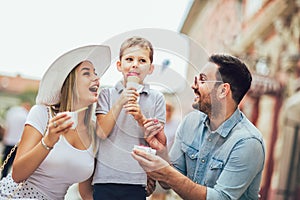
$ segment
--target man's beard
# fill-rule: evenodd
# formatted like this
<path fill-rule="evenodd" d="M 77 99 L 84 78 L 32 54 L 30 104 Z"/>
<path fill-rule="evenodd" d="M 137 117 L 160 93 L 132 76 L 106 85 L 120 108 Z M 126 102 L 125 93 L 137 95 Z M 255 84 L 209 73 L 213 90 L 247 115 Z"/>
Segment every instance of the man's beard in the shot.
<path fill-rule="evenodd" d="M 200 110 L 200 102 L 193 102 L 192 107 L 193 109 Z"/>
<path fill-rule="evenodd" d="M 200 98 L 202 99 L 199 99 L 199 101 L 193 103 L 192 106 L 193 108 L 202 112 L 206 114 L 209 114 L 211 109 L 211 97 L 209 93 L 204 99 Z"/>
<path fill-rule="evenodd" d="M 207 95 L 206 95 L 204 99 L 200 99 L 198 102 L 194 102 L 192 105 L 193 108 L 202 112 L 209 116 L 214 117 L 215 117 L 222 113 L 220 109 L 222 109 L 220 102 L 217 99 L 216 95 L 216 91 L 214 89 L 212 92 Z"/>

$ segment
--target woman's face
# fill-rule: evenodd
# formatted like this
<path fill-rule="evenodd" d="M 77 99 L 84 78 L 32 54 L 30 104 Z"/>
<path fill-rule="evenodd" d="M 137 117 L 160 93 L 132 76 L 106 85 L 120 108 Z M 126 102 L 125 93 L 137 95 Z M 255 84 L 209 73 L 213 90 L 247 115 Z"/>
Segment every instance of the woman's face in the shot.
<path fill-rule="evenodd" d="M 96 73 L 94 67 L 91 62 L 87 61 L 83 61 L 76 69 L 76 84 L 78 100 L 77 102 L 75 98 L 76 107 L 78 108 L 88 106 L 93 103 L 97 101 L 98 94 L 98 90 L 100 85 L 99 78 Z"/>

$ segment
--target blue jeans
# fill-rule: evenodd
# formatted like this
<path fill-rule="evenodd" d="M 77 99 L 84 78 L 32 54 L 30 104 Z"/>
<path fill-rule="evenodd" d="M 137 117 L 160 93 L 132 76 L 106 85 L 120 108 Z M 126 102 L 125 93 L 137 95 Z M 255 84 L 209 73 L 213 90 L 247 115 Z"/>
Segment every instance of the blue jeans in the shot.
<path fill-rule="evenodd" d="M 95 184 L 93 188 L 93 196 L 94 200 L 145 200 L 146 198 L 146 194 L 145 187 L 141 185 L 123 184 L 118 184 L 109 183 L 105 184 Z"/>

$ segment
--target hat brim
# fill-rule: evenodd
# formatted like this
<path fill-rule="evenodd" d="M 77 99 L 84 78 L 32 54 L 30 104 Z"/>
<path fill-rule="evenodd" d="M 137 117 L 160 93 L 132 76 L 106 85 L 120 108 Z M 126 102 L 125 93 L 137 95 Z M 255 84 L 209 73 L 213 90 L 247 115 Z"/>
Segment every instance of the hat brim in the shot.
<path fill-rule="evenodd" d="M 55 60 L 50 66 L 43 76 L 40 84 L 38 94 L 36 98 L 36 104 L 53 105 L 59 103 L 61 90 L 63 84 L 66 78 L 71 71 L 80 63 L 84 61 L 89 61 L 93 64 L 98 75 L 101 77 L 109 67 L 111 62 L 111 54 L 109 46 L 97 45 L 90 45 L 74 49 L 64 54 Z"/>

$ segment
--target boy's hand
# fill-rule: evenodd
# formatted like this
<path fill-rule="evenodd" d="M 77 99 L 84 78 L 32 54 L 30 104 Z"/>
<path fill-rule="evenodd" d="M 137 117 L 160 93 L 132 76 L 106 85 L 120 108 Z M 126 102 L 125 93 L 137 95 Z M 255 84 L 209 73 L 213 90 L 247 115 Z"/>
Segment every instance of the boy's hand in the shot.
<path fill-rule="evenodd" d="M 129 115 L 130 113 L 138 123 L 139 125 L 143 127 L 143 124 L 146 119 L 144 115 L 143 115 L 141 111 L 140 106 L 136 101 L 129 101 L 128 103 L 123 106 L 123 107 Z"/>
<path fill-rule="evenodd" d="M 123 94 L 124 94 L 126 101 L 124 105 L 123 103 L 123 108 L 126 110 L 127 114 L 131 114 L 141 127 L 142 125 L 143 127 L 143 123 L 146 119 L 144 115 L 142 113 L 139 105 L 137 101 L 138 97 L 139 97 L 139 93 L 135 91 L 137 90 L 133 88 L 128 88 L 130 89 L 124 89 L 122 96 L 121 94 L 121 99 Z"/>
<path fill-rule="evenodd" d="M 119 102 L 122 106 L 125 105 L 130 102 L 136 102 L 139 96 L 139 94 L 136 90 L 132 88 L 128 89 L 125 88 L 122 92 L 119 99 Z"/>

